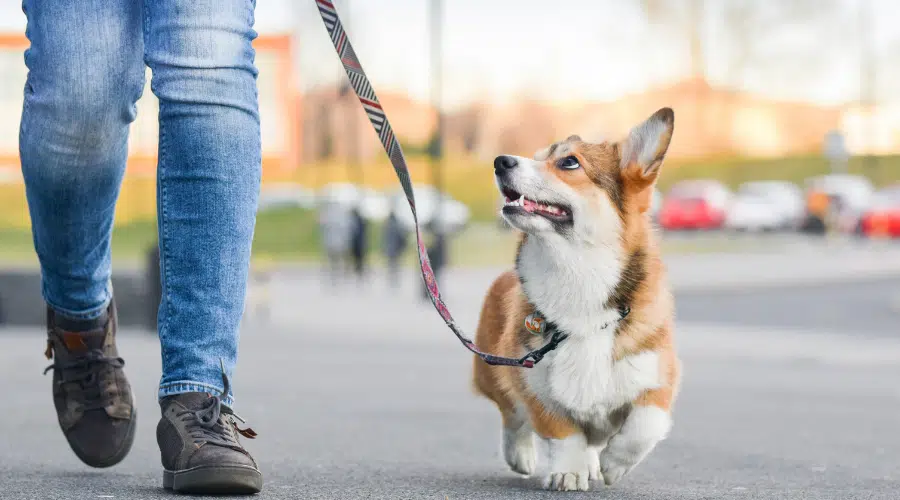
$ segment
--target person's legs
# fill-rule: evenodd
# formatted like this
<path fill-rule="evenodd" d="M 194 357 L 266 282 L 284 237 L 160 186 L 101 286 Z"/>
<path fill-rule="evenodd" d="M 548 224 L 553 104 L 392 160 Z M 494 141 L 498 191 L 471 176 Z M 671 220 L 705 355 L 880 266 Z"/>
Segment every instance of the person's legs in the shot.
<path fill-rule="evenodd" d="M 248 0 L 158 0 L 145 2 L 145 59 L 153 74 L 151 88 L 159 100 L 158 224 L 159 228 L 163 293 L 158 321 L 162 350 L 162 377 L 158 397 L 197 391 L 219 393 L 223 388 L 221 361 L 229 378 L 236 364 L 240 321 L 244 306 L 261 173 L 261 152 L 256 79 L 255 54 L 250 42 L 257 36 L 252 27 L 255 2 Z M 231 393 L 223 401 L 232 405 Z"/>
<path fill-rule="evenodd" d="M 239 443 L 230 409 L 233 401 L 229 382 L 237 360 L 239 329 L 244 306 L 261 173 L 260 126 L 252 39 L 257 35 L 252 29 L 255 4 L 252 0 L 157 0 L 144 2 L 145 60 L 153 73 L 151 88 L 159 99 L 158 225 L 160 238 L 162 293 L 158 322 L 162 353 L 162 374 L 159 391 L 162 416 L 156 432 L 164 470 L 164 486 L 182 492 L 250 493 L 261 490 L 262 479 L 254 460 Z"/>
<path fill-rule="evenodd" d="M 20 131 L 20 154 L 32 224 L 34 243 L 41 264 L 43 297 L 53 309 L 69 318 L 90 320 L 102 315 L 110 300 L 110 241 L 115 204 L 126 163 L 128 127 L 136 115 L 135 101 L 140 97 L 144 82 L 140 9 L 128 0 L 73 0 L 55 1 L 25 0 L 23 6 L 27 19 L 26 33 L 32 45 L 24 54 L 28 72 Z"/>
<path fill-rule="evenodd" d="M 33 239 L 42 269 L 42 294 L 48 305 L 48 358 L 53 358 L 53 395 L 59 423 L 74 453 L 87 464 L 98 468 L 114 465 L 126 456 L 133 442 L 135 419 L 130 385 L 125 377 L 115 343 L 116 318 L 110 283 L 110 241 L 115 204 L 126 163 L 128 126 L 136 115 L 135 101 L 140 97 L 144 81 L 140 9 L 129 0 L 24 0 L 23 7 L 27 17 L 26 34 L 32 44 L 24 55 L 28 71 L 20 130 L 20 155 L 32 225 Z"/>

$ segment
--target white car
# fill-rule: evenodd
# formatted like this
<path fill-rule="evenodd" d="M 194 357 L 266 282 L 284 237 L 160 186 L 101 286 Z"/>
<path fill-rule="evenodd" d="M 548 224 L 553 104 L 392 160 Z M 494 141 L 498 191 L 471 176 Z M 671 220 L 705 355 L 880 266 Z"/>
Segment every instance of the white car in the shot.
<path fill-rule="evenodd" d="M 755 181 L 742 184 L 739 188 L 728 208 L 724 227 L 734 230 L 749 231 L 771 231 L 797 228 L 803 219 L 805 209 L 802 191 L 793 183 L 782 181 Z"/>
<path fill-rule="evenodd" d="M 430 223 L 434 222 L 440 207 L 440 215 L 441 227 L 446 234 L 451 234 L 459 231 L 467 224 L 470 218 L 470 210 L 466 205 L 444 193 L 440 195 L 435 187 L 428 185 L 418 185 L 413 185 L 413 190 L 419 224 L 423 227 Z M 400 189 L 395 192 L 391 198 L 390 207 L 400 220 L 403 225 L 410 231 L 414 231 L 414 220 L 405 193 Z M 440 206 L 437 199 L 441 199 Z"/>
<path fill-rule="evenodd" d="M 725 184 L 717 180 L 711 179 L 691 179 L 680 181 L 673 185 L 666 196 L 674 199 L 691 198 L 695 197 L 704 199 L 709 203 L 711 207 L 717 210 L 726 210 L 734 195 Z"/>
<path fill-rule="evenodd" d="M 298 184 L 289 184 L 285 183 L 265 186 L 261 189 L 259 200 L 259 209 L 262 210 L 285 207 L 296 207 L 304 209 L 311 209 L 315 207 L 315 195 L 313 191 Z"/>
<path fill-rule="evenodd" d="M 325 186 L 320 190 L 317 196 L 319 206 L 332 203 L 348 207 L 359 204 L 362 216 L 367 220 L 380 221 L 386 218 L 389 211 L 389 202 L 385 197 L 371 188 L 363 187 L 348 183 L 333 183 Z"/>

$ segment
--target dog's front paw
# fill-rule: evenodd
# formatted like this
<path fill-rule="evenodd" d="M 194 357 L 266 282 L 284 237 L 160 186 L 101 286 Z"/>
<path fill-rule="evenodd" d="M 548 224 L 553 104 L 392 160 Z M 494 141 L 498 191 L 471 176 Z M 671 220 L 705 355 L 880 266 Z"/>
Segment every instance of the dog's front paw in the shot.
<path fill-rule="evenodd" d="M 571 472 L 567 473 L 557 472 L 553 472 L 547 475 L 544 481 L 544 488 L 553 491 L 588 491 L 589 487 L 589 474 L 586 470 L 579 472 Z"/>
<path fill-rule="evenodd" d="M 647 456 L 657 443 L 666 437 L 671 426 L 671 418 L 665 410 L 652 406 L 640 406 L 633 409 L 619 433 L 613 436 L 600 454 L 600 467 L 605 483 L 611 485 L 619 481 Z"/>
<path fill-rule="evenodd" d="M 598 450 L 594 449 L 588 449 L 588 468 L 589 478 L 591 481 L 598 480 L 602 480 L 602 477 L 599 458 L 599 454 Z"/>
<path fill-rule="evenodd" d="M 506 430 L 504 433 L 504 458 L 511 469 L 516 472 L 528 476 L 533 474 L 536 468 L 537 456 L 537 452 L 534 442 L 533 434 L 530 430 L 520 431 L 514 431 Z"/>
<path fill-rule="evenodd" d="M 507 451 L 505 455 L 506 462 L 513 471 L 526 476 L 533 474 L 536 468 L 536 449 L 532 446 L 524 445 L 526 446 L 519 446 Z"/>
<path fill-rule="evenodd" d="M 599 466 L 600 472 L 606 485 L 612 485 L 621 479 L 633 468 L 634 464 L 632 460 L 625 460 L 616 456 L 612 453 L 605 452 L 600 454 L 599 461 Z"/>

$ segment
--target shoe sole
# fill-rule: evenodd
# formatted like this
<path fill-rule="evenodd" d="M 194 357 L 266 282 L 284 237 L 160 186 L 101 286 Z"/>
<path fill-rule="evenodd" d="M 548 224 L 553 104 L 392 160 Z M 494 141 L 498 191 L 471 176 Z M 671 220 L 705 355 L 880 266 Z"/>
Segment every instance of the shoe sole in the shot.
<path fill-rule="evenodd" d="M 71 449 L 82 462 L 91 467 L 98 468 L 107 468 L 115 465 L 122 461 L 127 456 L 131 449 L 134 441 L 136 430 L 137 410 L 132 407 L 132 413 L 125 439 L 122 444 L 121 448 L 112 456 L 100 459 L 93 457 L 89 457 L 85 455 L 73 446 L 71 441 L 66 437 Z"/>
<path fill-rule="evenodd" d="M 260 471 L 252 467 L 234 466 L 205 466 L 179 471 L 171 471 L 165 470 L 163 474 L 163 488 L 179 493 L 202 494 L 251 494 L 260 492 L 262 488 L 262 477 Z"/>

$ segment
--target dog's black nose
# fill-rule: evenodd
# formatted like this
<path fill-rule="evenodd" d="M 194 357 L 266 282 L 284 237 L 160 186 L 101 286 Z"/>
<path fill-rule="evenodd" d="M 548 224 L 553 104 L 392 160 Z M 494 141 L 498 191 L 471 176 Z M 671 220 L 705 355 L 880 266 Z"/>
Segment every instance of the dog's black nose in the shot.
<path fill-rule="evenodd" d="M 515 157 L 505 155 L 501 155 L 496 158 L 494 162 L 494 167 L 495 171 L 499 172 L 504 170 L 508 170 L 512 169 L 516 167 L 518 163 Z"/>

